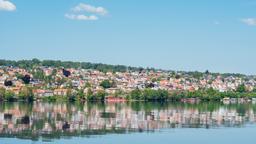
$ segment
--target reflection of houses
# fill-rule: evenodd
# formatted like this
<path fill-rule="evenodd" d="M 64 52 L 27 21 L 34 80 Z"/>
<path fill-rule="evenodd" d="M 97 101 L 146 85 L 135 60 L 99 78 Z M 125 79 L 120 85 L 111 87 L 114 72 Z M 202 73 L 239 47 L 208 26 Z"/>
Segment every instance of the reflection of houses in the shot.
<path fill-rule="evenodd" d="M 47 103 L 35 102 L 34 104 L 29 106 L 25 105 L 18 105 L 7 107 L 0 107 L 0 135 L 4 134 L 8 136 L 15 134 L 19 134 L 24 136 L 24 130 L 27 130 L 36 135 L 40 136 L 45 133 L 50 134 L 61 134 L 66 132 L 76 134 L 76 132 L 90 131 L 94 134 L 102 132 L 116 132 L 117 130 L 134 131 L 142 131 L 155 130 L 167 128 L 173 128 L 194 127 L 198 128 L 232 126 L 239 126 L 250 123 L 251 124 L 256 122 L 255 115 L 255 111 L 251 106 L 245 107 L 241 113 L 238 108 L 222 106 L 218 107 L 215 109 L 207 111 L 207 110 L 202 111 L 195 107 L 183 107 L 182 105 L 178 106 L 169 105 L 168 107 L 148 107 L 143 110 L 143 103 L 140 110 L 134 107 L 125 103 L 121 103 L 115 104 L 109 103 L 104 106 L 88 104 L 82 105 L 83 107 L 70 104 L 60 103 Z M 38 90 L 37 93 L 43 93 L 43 90 Z M 113 96 L 108 98 L 114 98 Z"/>

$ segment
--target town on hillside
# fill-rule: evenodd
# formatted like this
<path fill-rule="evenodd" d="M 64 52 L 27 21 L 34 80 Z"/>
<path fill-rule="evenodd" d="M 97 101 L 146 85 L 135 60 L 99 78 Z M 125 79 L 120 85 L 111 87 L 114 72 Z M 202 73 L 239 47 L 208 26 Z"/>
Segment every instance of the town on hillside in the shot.
<path fill-rule="evenodd" d="M 15 97 L 21 96 L 32 95 L 36 98 L 70 96 L 79 96 L 80 98 L 89 99 L 98 96 L 98 97 L 111 100 L 125 100 L 129 94 L 133 93 L 133 96 L 138 91 L 148 90 L 157 91 L 162 90 L 169 93 L 178 92 L 196 92 L 202 90 L 211 90 L 220 93 L 237 92 L 255 92 L 256 83 L 256 77 L 237 74 L 221 74 L 211 73 L 207 71 L 203 73 L 197 72 L 180 72 L 150 69 L 128 69 L 124 71 L 112 70 L 104 70 L 91 67 L 85 68 L 77 66 L 72 67 L 72 62 L 69 67 L 61 65 L 47 65 L 40 61 L 35 62 L 32 60 L 30 65 L 26 65 L 26 62 L 21 62 L 8 65 L 5 63 L 0 63 L 0 96 L 7 97 L 11 95 Z M 252 95 L 256 97 L 255 93 Z M 119 97 L 119 99 L 114 98 Z"/>

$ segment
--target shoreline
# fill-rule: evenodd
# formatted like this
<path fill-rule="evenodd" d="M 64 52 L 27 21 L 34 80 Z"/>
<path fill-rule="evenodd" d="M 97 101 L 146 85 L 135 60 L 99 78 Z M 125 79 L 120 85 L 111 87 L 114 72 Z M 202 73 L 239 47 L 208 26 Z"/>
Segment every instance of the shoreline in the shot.
<path fill-rule="evenodd" d="M 220 99 L 204 100 L 205 99 L 195 98 L 184 98 L 176 99 L 158 100 L 134 100 L 130 99 L 120 100 L 110 100 L 112 101 L 104 100 L 70 100 L 65 97 L 59 97 L 55 99 L 50 99 L 53 97 L 46 97 L 42 98 L 34 98 L 33 100 L 29 100 L 19 99 L 15 98 L 10 100 L 0 100 L 0 103 L 5 103 L 26 102 L 30 103 L 37 102 L 58 102 L 77 103 L 119 103 L 141 103 L 139 102 L 146 103 L 169 103 L 171 102 L 196 104 L 196 103 L 213 102 L 221 102 L 226 104 L 231 103 L 235 104 L 242 103 L 256 103 L 256 98 L 240 98 L 228 97 Z"/>

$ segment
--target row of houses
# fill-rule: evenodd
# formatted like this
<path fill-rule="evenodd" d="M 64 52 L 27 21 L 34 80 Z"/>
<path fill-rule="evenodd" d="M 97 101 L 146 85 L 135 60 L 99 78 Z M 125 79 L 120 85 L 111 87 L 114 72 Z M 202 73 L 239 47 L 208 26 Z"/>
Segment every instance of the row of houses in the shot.
<path fill-rule="evenodd" d="M 42 97 L 59 96 L 66 96 L 68 93 L 68 89 L 62 89 L 48 90 L 40 89 L 36 89 L 34 90 L 33 91 L 34 95 L 39 98 Z"/>

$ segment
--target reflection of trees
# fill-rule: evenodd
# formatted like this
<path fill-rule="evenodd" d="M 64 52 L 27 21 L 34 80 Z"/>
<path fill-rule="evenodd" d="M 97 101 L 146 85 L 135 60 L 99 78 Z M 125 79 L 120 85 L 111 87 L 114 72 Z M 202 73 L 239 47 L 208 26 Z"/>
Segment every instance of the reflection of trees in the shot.
<path fill-rule="evenodd" d="M 246 104 L 228 105 L 224 105 L 220 103 L 201 103 L 197 104 L 179 103 L 145 103 L 139 102 L 118 104 L 90 103 L 80 104 L 82 103 L 46 103 L 36 102 L 32 104 L 24 103 L 2 103 L 0 106 L 0 116 L 4 117 L 0 121 L 0 137 L 14 137 L 28 139 L 37 140 L 41 137 L 46 140 L 57 139 L 63 137 L 101 135 L 111 133 L 120 133 L 135 132 L 152 131 L 169 128 L 202 128 L 223 127 L 230 126 L 228 127 L 241 126 L 248 123 L 255 122 L 254 114 L 255 116 L 256 105 Z"/>

